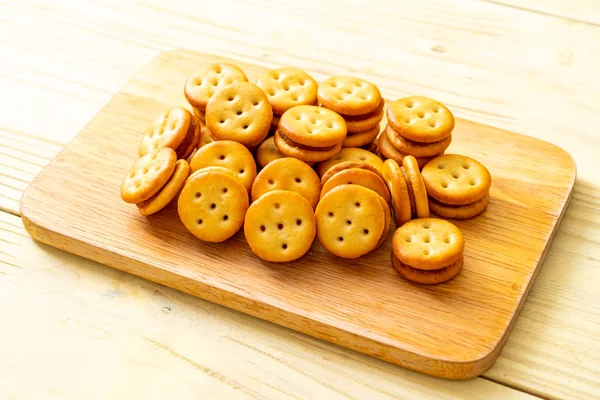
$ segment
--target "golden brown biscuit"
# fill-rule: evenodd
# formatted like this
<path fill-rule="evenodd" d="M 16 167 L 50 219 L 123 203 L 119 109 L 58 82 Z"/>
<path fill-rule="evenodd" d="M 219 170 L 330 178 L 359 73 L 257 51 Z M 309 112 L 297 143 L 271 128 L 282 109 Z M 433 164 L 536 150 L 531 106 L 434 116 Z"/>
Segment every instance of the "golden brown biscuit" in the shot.
<path fill-rule="evenodd" d="M 462 257 L 464 249 L 464 240 L 461 231 L 454 225 L 447 221 L 435 218 L 423 218 L 409 221 L 395 231 L 392 241 L 392 247 L 393 253 L 402 263 L 417 269 L 426 270 L 432 270 L 444 268 L 457 261 Z"/>
<path fill-rule="evenodd" d="M 163 147 L 149 153 L 138 159 L 130 169 L 124 178 L 120 187 L 121 197 L 126 203 L 139 203 L 150 198 L 158 192 L 167 182 L 173 174 L 177 160 L 176 154 L 174 150 L 167 147 Z"/>
<path fill-rule="evenodd" d="M 139 155 L 142 156 L 159 148 L 166 147 L 176 149 L 184 140 L 188 134 L 188 131 L 192 122 L 192 115 L 186 109 L 179 107 L 175 107 L 165 112 L 155 119 L 146 130 L 139 145 Z"/>
<path fill-rule="evenodd" d="M 274 113 L 281 115 L 289 109 L 295 106 L 302 105 L 314 105 L 317 101 L 317 84 L 313 78 L 305 72 L 295 67 L 284 67 L 268 71 L 262 76 L 257 79 L 256 85 L 265 92 L 272 106 Z"/>
<path fill-rule="evenodd" d="M 491 176 L 488 170 L 482 164 L 475 160 L 465 156 L 454 154 L 449 154 L 434 158 L 423 169 L 423 177 L 428 194 L 443 204 L 452 205 L 464 205 L 476 202 L 484 196 L 488 192 L 491 185 Z"/>
<path fill-rule="evenodd" d="M 416 159 L 412 156 L 407 156 L 403 159 L 401 168 L 407 178 L 407 184 L 409 184 L 412 190 L 408 193 L 412 193 L 415 207 L 414 209 L 413 216 L 417 218 L 425 218 L 429 217 L 429 211 L 427 193 Z"/>
<path fill-rule="evenodd" d="M 210 143 L 215 141 L 213 137 L 211 136 L 210 132 L 206 126 L 202 126 L 200 132 L 200 140 L 198 146 L 200 148 Z"/>
<path fill-rule="evenodd" d="M 139 210 L 142 215 L 147 216 L 155 213 L 161 210 L 171 202 L 177 195 L 183 186 L 190 173 L 190 167 L 186 160 L 181 159 L 177 161 L 174 172 L 170 178 L 160 191 L 150 198 L 137 204 Z"/>
<path fill-rule="evenodd" d="M 275 190 L 286 190 L 295 192 L 303 196 L 311 205 L 314 210 L 319 200 L 319 196 L 321 189 L 320 181 L 315 171 L 305 163 L 295 158 L 287 157 L 275 160 L 266 166 L 257 176 L 252 187 L 252 201 L 256 201 L 260 197 L 266 193 Z"/>
<path fill-rule="evenodd" d="M 441 217 L 453 219 L 467 219 L 472 218 L 482 213 L 487 207 L 489 203 L 489 194 L 485 194 L 482 198 L 472 203 L 460 206 L 444 204 L 429 196 L 429 207 L 432 212 Z"/>
<path fill-rule="evenodd" d="M 239 143 L 232 141 L 223 140 L 210 143 L 197 150 L 192 158 L 190 165 L 193 172 L 209 166 L 221 166 L 226 168 L 233 172 L 240 180 L 245 187 L 250 191 L 257 173 L 254 159 L 248 149 Z"/>
<path fill-rule="evenodd" d="M 204 241 L 213 242 L 222 242 L 234 235 L 242 227 L 249 204 L 247 192 L 241 181 L 230 173 L 218 171 L 199 171 L 188 178 L 182 190 L 178 200 L 178 213 L 183 224 L 193 235 Z"/>
<path fill-rule="evenodd" d="M 317 147 L 327 147 L 336 145 L 342 142 L 346 136 L 346 126 L 343 118 L 338 114 L 323 107 L 313 106 L 296 106 L 285 112 L 281 117 L 279 124 L 279 131 L 291 140 L 304 146 Z"/>
<path fill-rule="evenodd" d="M 285 157 L 283 154 L 281 154 L 275 145 L 273 137 L 269 137 L 259 146 L 256 152 L 256 160 L 259 166 L 262 168 L 266 167 L 266 165 L 275 160 Z"/>
<path fill-rule="evenodd" d="M 417 96 L 411 96 L 397 100 L 390 104 L 386 111 L 387 120 L 393 129 L 401 136 L 409 140 L 422 143 L 430 143 L 440 141 L 450 134 L 454 127 L 455 122 L 453 114 L 444 105 L 437 101 L 425 97 Z"/>
<path fill-rule="evenodd" d="M 263 260 L 274 262 L 287 262 L 295 260 L 301 257 L 310 249 L 316 234 L 316 222 L 313 209 L 309 203 L 304 197 L 297 193 L 285 190 L 275 190 L 264 194 L 250 205 L 245 218 L 244 230 L 246 239 L 253 252 Z"/>
<path fill-rule="evenodd" d="M 377 246 L 385 226 L 385 213 L 377 193 L 360 185 L 341 185 L 333 189 L 322 198 L 318 205 L 315 213 L 317 224 L 317 236 L 320 242 L 326 250 L 339 257 L 352 259 L 357 258 L 372 251 Z"/>
<path fill-rule="evenodd" d="M 188 78 L 185 84 L 184 91 L 185 96 L 190 104 L 194 107 L 200 110 L 204 110 L 207 106 L 207 104 L 212 95 L 223 89 L 229 85 L 236 82 L 247 82 L 248 80 L 244 72 L 238 67 L 234 65 L 226 63 L 216 63 L 208 66 L 195 73 Z"/>
<path fill-rule="evenodd" d="M 396 227 L 400 227 L 405 223 L 412 219 L 412 215 L 411 204 L 406 180 L 399 165 L 393 160 L 389 159 L 383 163 L 382 174 L 391 195 L 391 202 L 394 213 Z"/>
<path fill-rule="evenodd" d="M 332 166 L 325 172 L 321 178 L 321 185 L 324 185 L 332 176 L 341 171 L 346 169 L 355 168 L 363 169 L 368 170 L 376 174 L 383 179 L 383 177 L 379 169 L 370 164 L 363 161 L 346 161 Z"/>
<path fill-rule="evenodd" d="M 206 124 L 212 137 L 217 140 L 233 140 L 250 147 L 257 146 L 265 139 L 269 131 L 273 114 L 268 98 L 262 90 L 253 84 L 245 82 L 234 83 L 215 93 L 210 99 L 206 108 Z"/>
<path fill-rule="evenodd" d="M 379 133 L 379 125 L 370 130 L 363 132 L 359 132 L 348 135 L 346 137 L 343 141 L 342 144 L 343 147 L 359 147 L 364 146 L 372 142 L 376 138 Z"/>
<path fill-rule="evenodd" d="M 329 178 L 323 186 L 321 190 L 320 198 L 322 199 L 329 191 L 338 186 L 346 184 L 354 184 L 363 186 L 374 191 L 378 194 L 389 204 L 390 202 L 390 195 L 387 187 L 380 175 L 369 170 L 357 168 L 350 168 L 338 172 Z"/>
<path fill-rule="evenodd" d="M 435 270 L 422 270 L 413 268 L 403 263 L 392 254 L 392 264 L 399 274 L 406 279 L 412 282 L 422 284 L 431 285 L 440 284 L 448 281 L 457 276 L 461 271 L 463 266 L 464 260 L 462 256 L 459 260 L 443 268 Z"/>
<path fill-rule="evenodd" d="M 378 88 L 371 83 L 358 78 L 345 76 L 333 76 L 324 81 L 319 85 L 318 92 L 318 99 L 322 105 L 341 114 L 351 116 L 367 114 L 376 109 L 379 105 L 382 99 Z"/>
<path fill-rule="evenodd" d="M 204 125 L 205 123 L 205 109 L 201 109 L 192 106 L 193 115 Z"/>
<path fill-rule="evenodd" d="M 327 170 L 334 165 L 348 161 L 360 161 L 368 163 L 381 170 L 383 162 L 378 156 L 373 153 L 363 149 L 357 148 L 343 148 L 337 154 L 326 161 L 322 162 L 317 165 L 317 174 L 322 177 Z"/>
<path fill-rule="evenodd" d="M 403 159 L 408 155 L 398 151 L 389 141 L 387 136 L 384 131 L 379 137 L 379 149 L 383 157 L 387 159 L 391 159 L 395 161 L 399 164 L 402 164 Z M 437 156 L 431 157 L 424 157 L 426 158 L 419 157 L 415 157 L 415 158 L 420 169 Z"/>
<path fill-rule="evenodd" d="M 200 121 L 196 117 L 192 115 L 190 124 L 187 135 L 183 141 L 176 149 L 178 159 L 185 159 L 189 158 L 194 151 L 198 146 L 200 141 L 201 133 L 201 128 Z"/>
<path fill-rule="evenodd" d="M 402 137 L 393 130 L 390 125 L 386 126 L 385 133 L 390 144 L 400 153 L 410 155 L 421 158 L 434 157 L 444 152 L 450 144 L 452 140 L 452 135 L 450 134 L 445 138 L 437 142 L 429 143 L 420 143 L 411 141 Z"/>
<path fill-rule="evenodd" d="M 390 229 L 391 225 L 391 212 L 387 202 L 380 196 L 379 199 L 380 203 L 384 210 L 384 229 L 375 248 L 376 250 L 384 244 Z"/>
<path fill-rule="evenodd" d="M 384 108 L 385 102 L 381 99 L 379 106 L 374 110 L 369 113 L 361 115 L 354 116 L 346 115 L 342 115 L 342 116 L 346 122 L 348 134 L 367 131 L 379 126 L 384 114 Z"/>
<path fill-rule="evenodd" d="M 287 157 L 293 157 L 305 162 L 310 163 L 320 162 L 331 158 L 341 151 L 342 147 L 341 142 L 334 146 L 319 148 L 304 146 L 292 141 L 284 135 L 278 130 L 274 136 L 274 142 L 280 153 Z"/>

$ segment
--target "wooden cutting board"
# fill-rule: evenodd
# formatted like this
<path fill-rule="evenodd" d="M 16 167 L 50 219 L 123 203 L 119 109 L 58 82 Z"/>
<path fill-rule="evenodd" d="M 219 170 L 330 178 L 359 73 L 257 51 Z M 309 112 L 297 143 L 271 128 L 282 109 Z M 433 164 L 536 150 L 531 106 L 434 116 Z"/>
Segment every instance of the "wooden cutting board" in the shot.
<path fill-rule="evenodd" d="M 211 244 L 201 242 L 188 233 L 178 219 L 175 203 L 151 218 L 141 216 L 134 205 L 126 204 L 120 199 L 119 187 L 123 176 L 136 159 L 141 133 L 156 116 L 172 105 L 187 105 L 182 90 L 186 77 L 201 66 L 224 58 L 185 50 L 163 53 L 139 72 L 40 174 L 27 189 L 21 200 L 21 212 L 26 228 L 36 240 L 234 309 L 405 367 L 440 377 L 459 379 L 474 377 L 484 372 L 497 358 L 523 304 L 570 198 L 576 175 L 576 165 L 567 153 L 554 145 L 529 137 L 458 119 L 448 153 L 459 153 L 474 157 L 488 167 L 493 177 L 490 205 L 485 213 L 474 219 L 456 222 L 466 239 L 464 270 L 457 278 L 445 284 L 429 287 L 412 284 L 400 278 L 392 267 L 390 244 L 393 227 L 384 246 L 359 260 L 344 260 L 327 253 L 317 242 L 302 260 L 283 265 L 264 262 L 252 254 L 241 232 L 225 243 Z M 252 81 L 264 68 L 239 63 Z"/>

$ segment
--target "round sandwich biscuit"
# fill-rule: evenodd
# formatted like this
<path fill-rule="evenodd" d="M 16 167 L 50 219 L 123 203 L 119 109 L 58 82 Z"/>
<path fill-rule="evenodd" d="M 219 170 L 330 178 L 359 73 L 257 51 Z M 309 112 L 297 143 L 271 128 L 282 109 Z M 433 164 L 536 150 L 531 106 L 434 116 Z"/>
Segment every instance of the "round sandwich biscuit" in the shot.
<path fill-rule="evenodd" d="M 278 129 L 274 136 L 274 142 L 280 153 L 287 157 L 293 157 L 298 159 L 307 163 L 313 163 L 327 160 L 339 153 L 342 148 L 341 142 L 333 146 L 320 148 L 306 146 L 293 142 L 288 138 Z"/>
<path fill-rule="evenodd" d="M 447 221 L 435 218 L 423 218 L 409 221 L 395 231 L 392 241 L 392 248 L 394 256 L 404 264 L 416 269 L 427 270 L 434 270 L 444 268 L 456 262 L 462 257 L 464 249 L 464 240 L 461 231 L 454 225 Z"/>
<path fill-rule="evenodd" d="M 370 252 L 377 246 L 385 226 L 385 213 L 377 193 L 362 186 L 354 185 L 342 185 L 334 188 L 323 197 L 319 203 L 315 213 L 317 224 L 317 236 L 323 247 L 331 253 L 342 258 L 354 259 Z"/>
<path fill-rule="evenodd" d="M 472 203 L 460 206 L 444 204 L 429 196 L 429 207 L 432 212 L 440 217 L 454 219 L 467 219 L 472 218 L 482 213 L 487 207 L 489 203 L 489 194 L 485 194 L 482 198 Z"/>
<path fill-rule="evenodd" d="M 266 166 L 257 176 L 252 187 L 252 201 L 255 201 L 266 193 L 275 190 L 286 190 L 295 192 L 303 196 L 309 203 L 313 209 L 316 208 L 319 198 L 321 187 L 320 181 L 315 171 L 305 163 L 295 158 L 288 157 L 275 160 Z"/>
<path fill-rule="evenodd" d="M 176 152 L 172 149 L 168 147 L 163 147 L 146 154 L 137 160 L 127 173 L 123 180 L 120 188 L 121 198 L 128 203 L 139 203 L 150 198 L 154 195 L 166 184 L 173 174 L 177 160 Z"/>
<path fill-rule="evenodd" d="M 178 214 L 185 227 L 195 236 L 204 241 L 211 242 L 222 242 L 234 235 L 240 229 L 244 222 L 245 215 L 249 205 L 247 190 L 238 178 L 227 172 L 215 171 L 200 171 L 187 179 L 178 199 Z"/>
<path fill-rule="evenodd" d="M 201 130 L 200 121 L 196 117 L 192 115 L 191 122 L 188 132 L 182 143 L 176 148 L 176 151 L 178 159 L 183 159 L 185 160 L 190 157 L 199 144 L 201 136 Z"/>
<path fill-rule="evenodd" d="M 209 99 L 216 93 L 235 82 L 247 82 L 248 80 L 244 72 L 238 67 L 234 65 L 226 63 L 215 63 L 208 66 L 191 75 L 187 80 L 184 87 L 184 94 L 189 103 L 194 107 L 200 110 L 206 109 Z"/>
<path fill-rule="evenodd" d="M 344 119 L 338 114 L 323 107 L 305 105 L 291 108 L 282 115 L 279 124 L 279 131 L 294 142 L 305 146 L 316 147 L 327 147 L 336 145 L 342 142 L 346 136 L 346 127 Z"/>
<path fill-rule="evenodd" d="M 354 133 L 346 136 L 342 143 L 342 147 L 360 147 L 366 145 L 370 143 L 378 136 L 379 132 L 379 127 L 378 125 L 373 128 L 367 131 Z"/>
<path fill-rule="evenodd" d="M 380 175 L 366 169 L 354 168 L 345 169 L 331 176 L 322 187 L 320 196 L 321 200 L 329 191 L 338 186 L 348 184 L 354 184 L 362 186 L 372 190 L 379 194 L 389 205 L 390 201 L 390 195 L 387 187 Z"/>
<path fill-rule="evenodd" d="M 189 165 L 186 160 L 180 159 L 176 163 L 174 172 L 170 178 L 160 191 L 150 198 L 137 204 L 139 210 L 142 215 L 147 216 L 155 213 L 161 210 L 171 202 L 175 198 L 182 188 L 191 171 Z"/>
<path fill-rule="evenodd" d="M 434 157 L 444 152 L 449 146 L 452 140 L 452 135 L 450 134 L 445 138 L 437 142 L 429 143 L 419 143 L 408 140 L 399 135 L 392 129 L 390 125 L 386 125 L 385 134 L 391 145 L 400 153 L 422 158 Z"/>
<path fill-rule="evenodd" d="M 417 218 L 425 218 L 429 217 L 429 211 L 427 193 L 416 159 L 412 156 L 407 156 L 403 158 L 401 171 L 402 169 L 407 182 L 410 186 L 409 194 L 412 194 L 414 201 L 414 205 L 413 216 Z"/>
<path fill-rule="evenodd" d="M 320 84 L 318 90 L 318 99 L 322 105 L 340 114 L 352 116 L 367 114 L 375 110 L 380 104 L 382 99 L 379 90 L 374 84 L 358 78 L 346 76 L 334 76 L 327 79 Z"/>
<path fill-rule="evenodd" d="M 374 250 L 379 248 L 384 244 L 390 229 L 391 225 L 391 211 L 389 205 L 380 195 L 379 199 L 380 203 L 384 210 L 384 229 L 376 246 Z"/>
<path fill-rule="evenodd" d="M 368 170 L 376 174 L 383 179 L 381 172 L 377 168 L 370 164 L 362 161 L 346 161 L 332 166 L 325 172 L 321 178 L 321 185 L 324 185 L 332 176 L 341 171 L 346 169 L 355 168 Z"/>
<path fill-rule="evenodd" d="M 176 107 L 166 111 L 155 119 L 146 130 L 139 145 L 139 155 L 142 156 L 163 147 L 168 147 L 176 150 L 180 144 L 184 141 L 192 124 L 192 116 L 188 110 L 180 107 Z M 196 128 L 193 125 L 192 129 Z"/>
<path fill-rule="evenodd" d="M 390 159 L 383 162 L 382 173 L 383 177 L 388 187 L 391 197 L 391 202 L 394 213 L 396 227 L 400 227 L 412 219 L 412 214 L 411 205 L 407 184 L 401 169 L 396 161 Z"/>
<path fill-rule="evenodd" d="M 422 143 L 428 143 L 437 142 L 448 136 L 454 128 L 455 122 L 453 114 L 448 109 L 448 108 L 439 102 L 425 97 L 417 96 L 413 96 L 399 99 L 391 103 L 387 109 L 386 114 L 388 122 L 397 134 L 409 140 Z"/>
<path fill-rule="evenodd" d="M 262 90 L 252 83 L 244 82 L 234 83 L 215 93 L 210 99 L 206 108 L 206 124 L 213 138 L 217 140 L 233 140 L 243 144 L 248 147 L 255 147 L 264 140 L 269 131 L 273 114 L 268 98 Z"/>
<path fill-rule="evenodd" d="M 281 115 L 289 109 L 295 106 L 302 105 L 314 105 L 317 101 L 317 84 L 313 78 L 305 72 L 295 67 L 284 67 L 268 71 L 262 76 L 257 79 L 256 85 L 264 91 L 267 96 L 275 114 Z"/>
<path fill-rule="evenodd" d="M 391 159 L 395 161 L 399 164 L 402 164 L 403 159 L 408 155 L 398 151 L 390 142 L 385 132 L 381 132 L 383 133 L 379 137 L 378 144 L 379 150 L 383 156 L 387 159 Z M 421 168 L 423 167 L 436 156 L 431 157 L 415 157 L 418 166 Z"/>
<path fill-rule="evenodd" d="M 316 234 L 316 223 L 313 208 L 305 198 L 297 193 L 285 190 L 274 190 L 263 195 L 251 204 L 246 214 L 244 228 L 245 237 L 252 251 L 263 260 L 274 262 L 287 262 L 295 260 L 301 257 L 310 249 Z"/>
<path fill-rule="evenodd" d="M 374 110 L 366 114 L 353 116 L 347 115 L 342 115 L 342 116 L 346 122 L 347 128 L 348 133 L 352 133 L 361 132 L 367 131 L 379 126 L 384 114 L 384 108 L 385 102 L 381 100 L 377 108 Z"/>
<path fill-rule="evenodd" d="M 392 254 L 392 265 L 400 275 L 409 281 L 420 284 L 432 285 L 444 283 L 456 277 L 461 271 L 463 266 L 464 260 L 462 256 L 459 260 L 443 268 L 435 270 L 422 270 L 413 268 L 403 263 Z"/>

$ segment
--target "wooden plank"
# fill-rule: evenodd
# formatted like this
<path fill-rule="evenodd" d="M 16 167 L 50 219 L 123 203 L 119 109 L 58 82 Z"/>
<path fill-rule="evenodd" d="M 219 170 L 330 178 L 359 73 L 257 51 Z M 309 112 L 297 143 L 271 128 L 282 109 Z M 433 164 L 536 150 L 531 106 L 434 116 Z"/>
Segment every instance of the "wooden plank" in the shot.
<path fill-rule="evenodd" d="M 263 399 L 402 399 L 532 398 L 526 394 L 481 378 L 463 382 L 455 382 L 429 377 L 334 346 L 257 319 L 107 267 L 33 242 L 26 233 L 17 217 L 0 212 L 0 301 L 8 306 L 0 308 L 0 320 L 10 321 L 10 329 L 0 329 L 0 352 L 4 355 L 0 367 L 0 398 L 142 398 Z M 97 377 L 104 377 L 104 384 L 98 385 Z"/>
<path fill-rule="evenodd" d="M 483 0 L 492 3 L 505 5 L 519 9 L 548 15 L 596 25 L 600 25 L 600 9 L 596 0 L 577 0 L 573 1 L 555 0 Z"/>
<path fill-rule="evenodd" d="M 140 71 L 33 182 L 21 200 L 21 211 L 27 228 L 35 239 L 54 246 L 325 340 L 419 371 L 446 378 L 465 379 L 481 374 L 493 363 L 500 351 L 522 304 L 571 193 L 576 171 L 571 157 L 560 148 L 533 138 L 457 119 L 450 151 L 474 156 L 490 170 L 494 183 L 490 192 L 490 206 L 484 215 L 472 220 L 455 222 L 462 231 L 467 243 L 463 273 L 445 285 L 424 289 L 399 279 L 390 262 L 390 238 L 378 251 L 351 262 L 333 257 L 317 244 L 300 260 L 282 265 L 263 262 L 251 253 L 241 234 L 221 245 L 200 243 L 183 228 L 175 212 L 166 212 L 149 219 L 140 216 L 136 207 L 124 204 L 118 195 L 123 175 L 137 158 L 140 134 L 155 116 L 169 107 L 187 104 L 180 87 L 199 65 L 208 65 L 218 60 L 215 56 L 186 50 L 163 53 Z M 264 68 L 239 63 L 251 81 L 265 72 Z M 489 152 L 491 148 L 503 148 L 502 157 Z"/>

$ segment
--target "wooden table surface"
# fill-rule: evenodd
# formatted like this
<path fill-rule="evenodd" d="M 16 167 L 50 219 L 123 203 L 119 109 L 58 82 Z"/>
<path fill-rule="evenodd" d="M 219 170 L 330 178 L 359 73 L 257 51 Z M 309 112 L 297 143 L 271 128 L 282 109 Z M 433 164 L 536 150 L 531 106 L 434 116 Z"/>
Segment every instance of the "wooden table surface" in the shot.
<path fill-rule="evenodd" d="M 490 398 L 597 398 L 600 394 L 600 80 L 600 6 L 593 0 L 477 0 L 379 1 L 140 0 L 40 1 L 0 1 L 0 338 L 0 398 L 90 398 L 301 399 Z M 178 47 L 192 48 L 266 66 L 292 65 L 321 74 L 355 74 L 374 81 L 388 98 L 419 94 L 442 100 L 459 116 L 547 140 L 566 149 L 577 162 L 578 176 L 573 199 L 514 330 L 496 364 L 481 377 L 467 381 L 446 381 L 416 373 L 349 351 L 33 242 L 20 223 L 18 201 L 28 183 L 140 68 L 160 52 Z"/>

